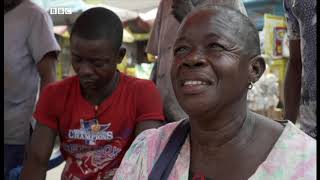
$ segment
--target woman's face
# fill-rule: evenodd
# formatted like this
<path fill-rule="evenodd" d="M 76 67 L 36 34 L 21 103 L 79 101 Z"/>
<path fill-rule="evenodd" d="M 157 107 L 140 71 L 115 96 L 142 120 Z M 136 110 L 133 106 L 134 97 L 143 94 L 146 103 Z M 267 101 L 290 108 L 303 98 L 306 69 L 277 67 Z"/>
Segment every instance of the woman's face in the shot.
<path fill-rule="evenodd" d="M 241 53 L 244 43 L 236 36 L 241 36 L 241 34 L 236 34 L 237 30 L 237 25 L 231 23 L 226 15 L 207 11 L 203 11 L 188 18 L 179 30 L 177 39 L 174 45 L 174 59 L 171 71 L 171 76 L 174 90 L 177 98 L 180 104 L 187 113 L 191 116 L 198 115 L 227 106 L 242 99 L 246 94 L 248 82 L 248 60 L 242 58 Z"/>

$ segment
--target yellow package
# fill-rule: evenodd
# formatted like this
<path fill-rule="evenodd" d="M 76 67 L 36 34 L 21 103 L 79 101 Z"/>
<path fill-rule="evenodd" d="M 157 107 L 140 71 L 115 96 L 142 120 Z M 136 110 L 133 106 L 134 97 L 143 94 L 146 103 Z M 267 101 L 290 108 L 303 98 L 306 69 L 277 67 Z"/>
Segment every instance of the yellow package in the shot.
<path fill-rule="evenodd" d="M 279 79 L 279 82 L 282 83 L 284 82 L 285 75 L 286 71 L 286 67 L 287 61 L 286 59 L 274 59 L 271 64 L 270 69 L 271 73 L 275 74 Z"/>
<path fill-rule="evenodd" d="M 276 54 L 278 54 L 274 51 L 276 50 L 275 46 L 276 46 L 275 42 L 275 38 L 277 37 L 274 37 L 275 33 L 274 33 L 276 28 L 286 28 L 286 24 L 285 19 L 283 16 L 278 16 L 270 14 L 264 14 L 264 30 L 263 28 L 264 34 L 264 49 L 265 54 L 270 56 L 272 57 Z"/>
<path fill-rule="evenodd" d="M 136 77 L 136 71 L 135 67 L 127 67 L 125 73 L 125 74 L 129 76 Z"/>
<path fill-rule="evenodd" d="M 117 68 L 120 72 L 125 73 L 128 63 L 128 59 L 127 56 L 125 56 L 120 64 L 117 65 Z"/>

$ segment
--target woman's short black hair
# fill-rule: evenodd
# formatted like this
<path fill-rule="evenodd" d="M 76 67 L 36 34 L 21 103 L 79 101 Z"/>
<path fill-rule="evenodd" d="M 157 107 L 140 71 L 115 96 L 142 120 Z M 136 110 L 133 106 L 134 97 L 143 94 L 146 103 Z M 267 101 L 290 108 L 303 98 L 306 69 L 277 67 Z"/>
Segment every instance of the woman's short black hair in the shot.
<path fill-rule="evenodd" d="M 71 34 L 70 38 L 75 35 L 82 38 L 89 40 L 106 40 L 112 43 L 112 44 L 115 49 L 119 49 L 122 43 L 123 32 L 123 28 L 122 23 L 119 17 L 115 13 L 108 9 L 100 7 L 91 8 L 82 13 L 76 20 L 72 27 Z"/>
<path fill-rule="evenodd" d="M 232 23 L 237 27 L 237 32 L 238 38 L 242 39 L 244 43 L 244 48 L 250 57 L 253 57 L 261 54 L 260 43 L 259 35 L 258 31 L 255 26 L 249 18 L 249 17 L 243 14 L 240 10 L 228 5 L 208 5 L 204 6 L 199 6 L 197 7 L 190 13 L 186 16 L 191 16 L 191 15 L 200 11 L 207 10 L 215 12 L 220 12 L 225 14 L 229 14 L 230 15 L 225 17 L 229 17 L 232 16 L 232 18 L 226 19 L 225 19 L 229 24 Z M 240 32 L 243 35 L 239 36 Z M 187 18 L 183 19 L 186 20 Z"/>

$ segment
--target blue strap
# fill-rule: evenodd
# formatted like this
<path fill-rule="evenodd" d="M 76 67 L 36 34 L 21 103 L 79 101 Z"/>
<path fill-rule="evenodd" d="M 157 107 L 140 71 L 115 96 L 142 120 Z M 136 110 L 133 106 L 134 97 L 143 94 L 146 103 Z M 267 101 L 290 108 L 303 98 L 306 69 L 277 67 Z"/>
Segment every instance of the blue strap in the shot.
<path fill-rule="evenodd" d="M 166 146 L 153 167 L 149 176 L 148 180 L 167 180 L 173 167 L 178 156 L 180 152 L 180 150 L 186 139 L 188 135 L 190 128 L 189 121 L 185 120 L 178 125 L 171 135 Z"/>

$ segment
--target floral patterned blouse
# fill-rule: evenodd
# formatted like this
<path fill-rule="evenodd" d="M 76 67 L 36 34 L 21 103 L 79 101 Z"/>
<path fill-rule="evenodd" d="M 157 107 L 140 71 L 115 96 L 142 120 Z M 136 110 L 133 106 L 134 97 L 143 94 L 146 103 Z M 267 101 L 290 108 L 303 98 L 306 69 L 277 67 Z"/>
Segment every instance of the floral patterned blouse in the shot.
<path fill-rule="evenodd" d="M 267 158 L 257 169 L 255 173 L 248 180 L 316 180 L 316 141 L 304 133 L 289 121 L 286 125 L 284 129 Z M 145 131 L 138 136 L 124 156 L 123 160 L 114 177 L 114 180 L 147 180 L 153 166 L 157 160 L 165 146 L 171 134 L 180 121 L 171 123 L 157 129 L 150 129 Z M 177 159 L 169 177 L 168 180 L 189 180 L 190 143 L 188 137 L 181 149 Z"/>

